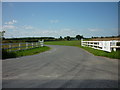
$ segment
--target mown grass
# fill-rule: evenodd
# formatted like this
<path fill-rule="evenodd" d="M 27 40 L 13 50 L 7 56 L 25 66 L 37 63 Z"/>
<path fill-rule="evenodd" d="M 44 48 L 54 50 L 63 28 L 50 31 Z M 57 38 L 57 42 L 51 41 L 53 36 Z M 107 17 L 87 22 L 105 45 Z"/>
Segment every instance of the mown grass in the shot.
<path fill-rule="evenodd" d="M 13 58 L 24 56 L 37 54 L 48 50 L 51 48 L 46 46 L 45 46 L 43 47 L 38 47 L 30 49 L 17 51 L 15 52 L 7 52 L 6 50 L 2 50 L 2 59 Z"/>
<path fill-rule="evenodd" d="M 120 54 L 120 50 L 115 52 L 114 51 L 110 52 L 102 51 L 103 50 L 93 49 L 94 48 L 80 46 L 80 48 L 82 48 L 93 54 L 97 56 L 102 56 L 111 58 L 116 59 L 120 59 L 120 55 L 118 54 Z"/>
<path fill-rule="evenodd" d="M 74 41 L 52 41 L 44 42 L 44 44 L 51 45 L 59 45 L 72 46 L 78 46 L 79 47 L 81 43 L 80 40 L 76 40 Z"/>
<path fill-rule="evenodd" d="M 114 51 L 110 52 L 102 51 L 103 50 L 94 49 L 89 47 L 85 47 L 81 46 L 81 42 L 77 40 L 75 41 L 57 41 L 45 42 L 45 44 L 50 45 L 59 45 L 72 46 L 80 47 L 81 48 L 97 56 L 102 56 L 111 58 L 116 59 L 120 59 L 120 55 L 118 54 L 120 54 L 120 50 L 115 52 Z"/>

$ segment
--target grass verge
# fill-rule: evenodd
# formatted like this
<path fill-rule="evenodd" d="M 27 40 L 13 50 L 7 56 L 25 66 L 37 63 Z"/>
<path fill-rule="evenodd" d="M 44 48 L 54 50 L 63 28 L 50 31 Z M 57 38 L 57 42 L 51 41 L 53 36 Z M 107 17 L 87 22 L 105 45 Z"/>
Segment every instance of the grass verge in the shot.
<path fill-rule="evenodd" d="M 110 52 L 106 52 L 101 50 L 94 49 L 89 47 L 82 47 L 80 41 L 76 40 L 77 41 L 57 41 L 45 42 L 45 44 L 50 45 L 61 45 L 70 46 L 74 46 L 82 48 L 87 51 L 97 56 L 102 56 L 111 58 L 116 59 L 120 59 L 120 55 L 118 54 L 120 54 L 120 50 L 115 52 L 114 51 Z"/>
<path fill-rule="evenodd" d="M 110 52 L 102 51 L 103 50 L 93 49 L 94 48 L 80 46 L 80 48 L 82 48 L 87 51 L 97 56 L 102 56 L 111 58 L 116 59 L 120 59 L 120 55 L 118 54 L 120 54 L 120 50 L 115 52 L 114 51 Z"/>
<path fill-rule="evenodd" d="M 2 50 L 2 59 L 13 58 L 24 56 L 37 54 L 45 51 L 50 50 L 50 47 L 45 46 L 43 47 L 39 47 L 31 49 L 23 50 L 18 51 L 14 52 L 8 52 L 4 50 Z"/>

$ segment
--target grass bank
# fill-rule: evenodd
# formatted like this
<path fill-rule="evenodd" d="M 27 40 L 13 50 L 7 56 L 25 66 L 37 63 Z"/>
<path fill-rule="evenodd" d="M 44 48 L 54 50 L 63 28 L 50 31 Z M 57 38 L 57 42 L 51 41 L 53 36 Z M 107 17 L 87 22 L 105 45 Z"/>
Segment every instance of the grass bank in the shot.
<path fill-rule="evenodd" d="M 120 50 L 115 52 L 114 51 L 110 52 L 106 52 L 101 50 L 94 49 L 89 47 L 84 47 L 80 46 L 80 48 L 82 48 L 93 54 L 97 56 L 102 56 L 111 58 L 116 59 L 120 59 L 120 55 L 118 54 L 120 54 Z"/>
<path fill-rule="evenodd" d="M 39 47 L 31 49 L 26 50 L 22 50 L 14 52 L 8 52 L 4 50 L 2 50 L 2 59 L 13 58 L 24 56 L 37 54 L 48 50 L 51 48 L 49 47 L 45 46 L 43 47 Z"/>
<path fill-rule="evenodd" d="M 97 56 L 102 56 L 111 58 L 116 59 L 120 59 L 120 54 L 119 56 L 120 52 L 120 51 L 116 51 L 116 52 L 113 51 L 109 53 L 110 52 L 107 52 L 100 50 L 95 49 L 87 47 L 82 47 L 80 41 L 76 40 L 77 41 L 57 41 L 45 42 L 45 44 L 50 45 L 59 45 L 72 46 L 80 47 L 81 48 Z"/>

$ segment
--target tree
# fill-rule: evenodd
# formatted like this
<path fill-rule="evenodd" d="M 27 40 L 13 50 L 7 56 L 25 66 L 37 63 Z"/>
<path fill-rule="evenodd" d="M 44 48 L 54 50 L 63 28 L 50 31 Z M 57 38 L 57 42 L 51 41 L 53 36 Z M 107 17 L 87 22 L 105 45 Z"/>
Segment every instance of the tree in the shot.
<path fill-rule="evenodd" d="M 0 31 L 0 39 L 1 37 L 3 40 L 4 36 L 5 31 L 1 31 L 3 32 Z"/>
<path fill-rule="evenodd" d="M 62 40 L 63 39 L 61 35 L 59 39 Z"/>
<path fill-rule="evenodd" d="M 70 36 L 67 36 L 66 38 L 67 40 L 71 40 Z"/>
<path fill-rule="evenodd" d="M 70 36 L 66 36 L 65 38 L 64 36 L 64 39 L 69 40 L 71 40 L 71 37 Z"/>
<path fill-rule="evenodd" d="M 80 40 L 84 37 L 81 35 L 76 35 L 76 37 L 79 41 Z"/>

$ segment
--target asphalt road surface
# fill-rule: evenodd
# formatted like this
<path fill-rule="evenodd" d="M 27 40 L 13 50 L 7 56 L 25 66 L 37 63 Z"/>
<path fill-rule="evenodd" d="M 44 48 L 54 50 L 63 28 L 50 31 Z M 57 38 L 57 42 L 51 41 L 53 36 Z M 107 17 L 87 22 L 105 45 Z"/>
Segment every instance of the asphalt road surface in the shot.
<path fill-rule="evenodd" d="M 49 51 L 48 51 L 35 55 L 30 56 L 26 56 L 18 58 L 3 60 L 3 88 L 118 88 L 118 60 L 116 59 L 111 59 L 103 57 L 95 56 L 91 54 L 84 50 L 77 47 L 69 46 L 49 45 L 52 49 Z"/>

